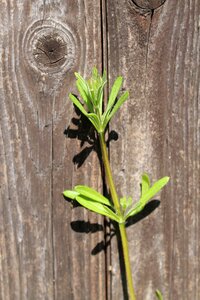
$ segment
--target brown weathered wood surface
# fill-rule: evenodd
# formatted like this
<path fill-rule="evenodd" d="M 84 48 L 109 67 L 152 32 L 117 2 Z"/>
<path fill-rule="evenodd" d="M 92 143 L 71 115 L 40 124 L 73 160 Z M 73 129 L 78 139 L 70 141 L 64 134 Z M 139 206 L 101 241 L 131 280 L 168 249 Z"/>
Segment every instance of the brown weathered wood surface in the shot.
<path fill-rule="evenodd" d="M 104 252 L 92 257 L 91 251 L 104 236 L 104 231 L 91 232 L 88 222 L 101 224 L 102 219 L 79 208 L 73 210 L 70 204 L 63 199 L 62 191 L 78 183 L 85 183 L 101 190 L 101 175 L 96 154 L 92 153 L 80 169 L 72 161 L 75 154 L 80 153 L 80 141 L 76 139 L 65 138 L 64 131 L 67 127 L 78 129 L 72 124 L 71 117 L 77 118 L 72 105 L 68 100 L 68 93 L 73 88 L 75 92 L 74 81 L 74 72 L 78 71 L 87 74 L 90 70 L 91 65 L 95 64 L 101 69 L 101 13 L 99 1 L 48 1 L 13 1 L 1 1 L 1 106 L 0 110 L 1 116 L 1 222 L 1 281 L 0 296 L 1 300 L 16 299 L 85 299 L 85 294 L 88 299 L 92 299 L 94 294 L 99 299 L 105 299 L 105 256 Z M 85 229 L 79 228 L 75 232 L 71 229 L 70 223 L 77 220 L 85 220 L 87 233 L 76 232 Z"/>
<path fill-rule="evenodd" d="M 154 10 L 143 10 L 129 1 L 107 1 L 109 39 L 108 40 L 109 74 L 112 82 L 114 76 L 120 73 L 125 77 L 125 88 L 130 90 L 130 99 L 121 110 L 117 120 L 113 122 L 112 128 L 118 132 L 119 140 L 111 145 L 110 156 L 120 194 L 137 195 L 138 180 L 143 171 L 149 172 L 153 180 L 168 174 L 172 179 L 162 194 L 161 205 L 155 211 L 146 218 L 132 226 L 128 230 L 133 273 L 138 299 L 153 299 L 153 291 L 157 288 L 164 292 L 164 299 L 193 299 L 198 300 L 200 296 L 199 234 L 200 230 L 199 221 L 200 210 L 199 205 L 199 185 L 200 181 L 199 166 L 199 80 L 200 60 L 199 56 L 200 44 L 199 25 L 200 5 L 199 1 L 166 1 L 164 5 Z M 116 241 L 113 241 L 112 247 L 113 283 L 112 287 L 113 299 L 122 299 L 122 292 L 119 288 L 118 258 Z"/>
<path fill-rule="evenodd" d="M 138 300 L 154 300 L 154 290 L 158 288 L 164 293 L 164 299 L 199 300 L 200 291 L 199 234 L 200 230 L 199 179 L 199 138 L 200 26 L 199 22 L 200 8 L 199 1 L 126 0 L 92 1 L 75 0 L 49 1 L 2 0 L 0 4 L 0 193 L 0 300 L 69 299 L 126 299 L 126 291 L 122 291 L 116 235 L 112 237 L 110 245 L 103 251 L 99 251 L 109 230 L 102 218 L 79 207 L 73 208 L 61 195 L 62 191 L 77 184 L 87 184 L 102 191 L 101 172 L 96 152 L 91 151 L 94 140 L 86 140 L 86 128 L 82 127 L 81 135 L 77 134 L 77 123 L 81 128 L 81 122 L 67 96 L 70 90 L 75 92 L 74 70 L 87 76 L 94 65 L 101 69 L 106 67 L 110 86 L 117 75 L 124 76 L 124 88 L 130 91 L 130 98 L 113 121 L 109 129 L 118 132 L 118 140 L 110 143 L 110 157 L 119 194 L 138 196 L 140 176 L 145 171 L 149 173 L 153 181 L 166 174 L 171 177 L 170 183 L 162 193 L 160 206 L 145 218 L 128 227 L 128 233 L 134 281 Z"/>

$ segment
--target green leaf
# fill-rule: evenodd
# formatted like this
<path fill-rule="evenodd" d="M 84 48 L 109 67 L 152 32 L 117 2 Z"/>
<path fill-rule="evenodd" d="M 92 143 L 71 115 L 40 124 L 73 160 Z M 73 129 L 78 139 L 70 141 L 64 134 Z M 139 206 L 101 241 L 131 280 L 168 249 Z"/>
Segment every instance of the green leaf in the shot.
<path fill-rule="evenodd" d="M 127 201 L 126 197 L 122 197 L 121 199 L 120 197 L 120 203 L 121 207 L 123 210 L 124 212 L 126 210 L 127 206 Z"/>
<path fill-rule="evenodd" d="M 148 175 L 147 174 L 143 174 L 142 177 L 141 189 L 141 193 L 142 197 L 149 189 L 150 187 L 150 180 Z"/>
<path fill-rule="evenodd" d="M 163 297 L 160 291 L 157 289 L 155 293 L 158 300 L 163 300 Z"/>
<path fill-rule="evenodd" d="M 93 67 L 92 72 L 92 77 L 96 79 L 97 77 L 98 79 L 99 73 L 98 75 L 98 71 L 96 67 Z"/>
<path fill-rule="evenodd" d="M 78 186 L 74 186 L 76 187 L 74 188 L 77 193 L 83 196 L 90 198 L 90 200 L 96 201 L 100 203 L 105 204 L 109 206 L 111 206 L 111 204 L 109 200 L 110 199 L 108 199 L 101 194 L 95 190 L 87 186 L 79 185 Z"/>
<path fill-rule="evenodd" d="M 105 129 L 107 125 L 110 120 L 122 105 L 128 98 L 129 97 L 129 93 L 127 90 L 118 100 L 117 102 L 111 111 L 110 113 L 107 109 L 103 116 L 104 118 L 103 128 Z"/>
<path fill-rule="evenodd" d="M 65 190 L 63 193 L 64 196 L 73 200 L 79 195 L 79 193 L 73 190 Z"/>
<path fill-rule="evenodd" d="M 124 212 L 132 203 L 132 197 L 127 197 L 129 198 L 125 197 L 121 197 L 123 198 L 120 198 L 120 204 Z"/>
<path fill-rule="evenodd" d="M 74 95 L 70 93 L 69 96 L 70 99 L 79 110 L 86 116 L 88 116 L 88 114 L 80 102 Z"/>
<path fill-rule="evenodd" d="M 126 221 L 130 216 L 133 216 L 137 214 L 141 211 L 142 211 L 145 205 L 146 204 L 144 204 L 139 201 L 127 212 L 127 214 L 125 216 Z"/>
<path fill-rule="evenodd" d="M 76 75 L 77 80 L 79 83 L 79 84 L 83 90 L 84 90 L 87 95 L 88 93 L 88 87 L 87 83 L 83 77 L 78 73 L 75 72 L 75 77 Z"/>
<path fill-rule="evenodd" d="M 89 198 L 88 198 L 84 196 L 80 196 L 80 195 L 76 197 L 76 201 L 80 203 L 83 206 L 92 211 L 108 217 L 113 220 L 117 222 L 120 222 L 120 217 L 118 216 L 111 210 L 106 206 L 101 203 L 97 202 L 94 201 Z"/>
<path fill-rule="evenodd" d="M 125 219 L 130 218 L 128 217 L 133 216 L 143 210 L 143 209 L 149 200 L 156 194 L 168 183 L 169 179 L 169 177 L 164 177 L 159 180 L 150 188 L 148 190 L 144 195 L 142 195 L 140 199 L 128 213 L 126 214 Z"/>
<path fill-rule="evenodd" d="M 106 82 L 105 74 L 104 72 L 103 77 L 101 77 L 96 68 L 93 68 L 92 71 L 92 76 L 87 82 L 92 96 L 94 105 L 96 109 L 100 112 L 100 116 L 102 113 L 102 109 L 103 93 L 103 89 Z M 95 112 L 95 109 L 94 110 Z"/>
<path fill-rule="evenodd" d="M 90 89 L 86 80 L 84 80 L 84 79 L 80 74 L 75 72 L 75 75 L 76 77 L 79 81 L 80 82 L 83 89 L 86 93 L 88 97 L 88 99 L 89 99 L 91 103 L 93 103 L 91 94 Z"/>
<path fill-rule="evenodd" d="M 129 207 L 132 203 L 132 197 L 129 196 L 127 199 L 127 207 Z"/>
<path fill-rule="evenodd" d="M 89 113 L 87 116 L 88 118 L 91 122 L 97 131 L 97 132 L 101 131 L 101 124 L 97 115 L 93 113 Z"/>
<path fill-rule="evenodd" d="M 111 109 L 115 102 L 117 96 L 121 87 L 123 79 L 120 75 L 115 81 L 112 87 L 108 102 L 107 109 L 108 112 Z"/>
<path fill-rule="evenodd" d="M 107 80 L 107 77 L 105 69 L 103 72 L 102 80 L 103 82 Z"/>
<path fill-rule="evenodd" d="M 101 114 L 102 114 L 103 98 L 103 90 L 105 85 L 107 81 L 105 80 L 103 80 L 102 83 L 97 92 L 97 101 L 100 113 Z"/>
<path fill-rule="evenodd" d="M 167 177 L 164 177 L 159 180 L 149 189 L 148 190 L 140 199 L 140 202 L 145 203 L 145 204 L 154 196 L 168 183 L 169 179 L 169 177 L 165 176 Z"/>
<path fill-rule="evenodd" d="M 78 81 L 77 79 L 76 84 L 77 88 L 81 96 L 88 108 L 89 113 L 90 112 L 93 112 L 93 107 L 91 103 L 87 94 L 87 92 L 83 87 L 79 79 Z"/>

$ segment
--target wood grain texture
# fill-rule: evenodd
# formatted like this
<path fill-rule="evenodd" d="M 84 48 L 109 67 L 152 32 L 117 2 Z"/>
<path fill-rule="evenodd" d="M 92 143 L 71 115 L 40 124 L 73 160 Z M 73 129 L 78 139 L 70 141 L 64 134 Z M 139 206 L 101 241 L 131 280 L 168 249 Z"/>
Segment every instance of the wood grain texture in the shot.
<path fill-rule="evenodd" d="M 199 299 L 200 292 L 199 237 L 199 178 L 199 51 L 199 23 L 200 5 L 198 1 L 167 1 L 157 10 L 146 11 L 138 9 L 132 1 L 107 1 L 109 75 L 111 83 L 118 74 L 125 76 L 124 88 L 130 90 L 130 99 L 123 107 L 111 127 L 119 133 L 119 140 L 111 145 L 110 155 L 118 189 L 119 195 L 133 195 L 136 201 L 139 191 L 139 176 L 145 171 L 149 173 L 153 181 L 162 176 L 167 175 L 171 177 L 170 183 L 163 191 L 161 197 L 161 205 L 146 218 L 128 228 L 128 232 L 133 275 L 138 300 L 153 300 L 154 290 L 158 288 L 163 292 L 165 299 Z M 117 242 L 113 240 L 112 247 L 112 291 L 113 299 L 123 299 L 123 293 L 119 283 L 120 277 L 117 250 Z"/>
<path fill-rule="evenodd" d="M 199 125 L 200 40 L 199 25 L 200 5 L 198 0 L 181 1 L 157 0 L 148 1 L 136 0 L 85 1 L 81 0 L 51 0 L 26 1 L 3 0 L 0 4 L 0 210 L 0 300 L 55 299 L 60 300 L 109 299 L 127 299 L 126 289 L 122 289 L 116 236 L 111 232 L 111 243 L 104 252 L 104 244 L 109 242 L 109 236 L 104 240 L 110 229 L 102 218 L 79 207 L 74 208 L 62 196 L 62 191 L 78 184 L 86 184 L 102 191 L 101 172 L 97 155 L 98 147 L 95 136 L 83 119 L 74 109 L 67 96 L 70 91 L 75 92 L 74 70 L 88 76 L 92 66 L 107 68 L 110 87 L 117 75 L 124 75 L 124 89 L 130 90 L 130 98 L 113 121 L 109 129 L 118 132 L 118 140 L 110 143 L 110 158 L 119 194 L 138 198 L 140 177 L 144 171 L 150 174 L 153 181 L 164 175 L 172 177 L 170 183 L 162 193 L 160 206 L 150 214 L 138 222 L 138 218 L 132 220 L 132 225 L 128 227 L 128 234 L 133 275 L 138 300 L 152 300 L 155 289 L 160 288 L 166 300 L 191 299 L 198 300 L 200 293 L 199 234 L 200 230 L 199 181 L 199 162 L 200 158 Z"/>
<path fill-rule="evenodd" d="M 132 0 L 132 3 L 136 5 L 136 8 L 140 8 L 138 9 L 143 11 L 146 10 L 154 10 L 158 8 L 162 5 L 163 5 L 166 0 Z"/>
<path fill-rule="evenodd" d="M 0 144 L 1 207 L 0 234 L 1 261 L 0 268 L 0 298 L 4 300 L 13 299 L 17 300 L 38 299 L 94 299 L 105 299 L 105 255 L 103 251 L 96 255 L 91 255 L 91 251 L 105 237 L 101 219 L 81 208 L 74 208 L 62 197 L 62 191 L 76 184 L 88 184 L 101 190 L 101 176 L 96 153 L 93 151 L 81 167 L 73 163 L 73 156 L 91 145 L 84 141 L 83 149 L 76 133 L 73 139 L 63 133 L 69 126 L 72 134 L 78 127 L 71 121 L 78 118 L 68 98 L 68 92 L 75 89 L 74 70 L 88 75 L 92 64 L 96 64 L 101 70 L 101 22 L 100 1 L 82 1 L 19 1 L 5 0 L 0 3 L 0 44 L 1 69 L 0 86 Z M 82 220 L 81 224 L 76 224 L 76 220 Z"/>

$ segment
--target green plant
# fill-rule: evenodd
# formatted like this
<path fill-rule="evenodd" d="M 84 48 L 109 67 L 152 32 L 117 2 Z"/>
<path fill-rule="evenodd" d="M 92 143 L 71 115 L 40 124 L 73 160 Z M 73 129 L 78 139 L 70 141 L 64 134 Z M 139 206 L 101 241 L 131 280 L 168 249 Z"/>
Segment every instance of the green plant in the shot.
<path fill-rule="evenodd" d="M 123 79 L 122 77 L 117 77 L 112 87 L 107 104 L 104 110 L 103 109 L 104 87 L 106 83 L 106 75 L 104 71 L 102 78 L 95 67 L 93 69 L 91 79 L 86 80 L 79 74 L 75 72 L 76 80 L 76 86 L 83 101 L 83 105 L 77 97 L 71 94 L 69 96 L 74 105 L 88 118 L 95 128 L 99 137 L 103 163 L 104 165 L 107 181 L 111 196 L 110 200 L 90 187 L 81 185 L 75 186 L 73 190 L 67 190 L 63 192 L 64 196 L 76 201 L 83 206 L 92 211 L 107 217 L 118 223 L 121 238 L 126 275 L 130 299 L 132 300 L 136 299 L 133 285 L 127 238 L 126 229 L 125 225 L 128 218 L 133 216 L 142 211 L 148 201 L 166 185 L 169 180 L 169 177 L 163 177 L 151 186 L 149 178 L 147 174 L 142 174 L 141 185 L 141 195 L 139 201 L 133 204 L 131 197 L 123 197 L 119 199 L 117 194 L 112 175 L 105 140 L 105 132 L 109 122 L 124 102 L 128 99 L 129 93 L 126 91 L 118 98 L 119 93 L 122 85 Z M 156 292 L 157 297 L 159 297 L 159 292 Z"/>
<path fill-rule="evenodd" d="M 156 296 L 158 300 L 163 300 L 163 297 L 160 291 L 157 289 L 155 293 L 156 293 Z"/>

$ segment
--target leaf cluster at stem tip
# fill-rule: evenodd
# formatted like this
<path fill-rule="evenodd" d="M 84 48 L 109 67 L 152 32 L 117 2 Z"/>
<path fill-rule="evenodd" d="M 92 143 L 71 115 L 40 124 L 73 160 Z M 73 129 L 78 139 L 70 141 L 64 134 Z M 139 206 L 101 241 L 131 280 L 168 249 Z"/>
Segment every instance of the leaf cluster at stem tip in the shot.
<path fill-rule="evenodd" d="M 109 97 L 107 106 L 103 113 L 103 107 L 104 87 L 107 82 L 106 77 L 106 73 L 104 70 L 103 76 L 100 76 L 95 66 L 92 71 L 92 76 L 86 81 L 79 73 L 75 73 L 76 79 L 76 86 L 79 93 L 82 99 L 83 105 L 80 101 L 79 98 L 71 93 L 69 95 L 70 99 L 74 104 L 90 121 L 96 129 L 98 133 L 102 133 L 105 131 L 106 127 L 111 119 L 121 106 L 128 98 L 129 94 L 126 90 L 119 98 L 117 98 L 122 85 L 123 79 L 121 76 L 117 77 L 112 87 Z"/>
<path fill-rule="evenodd" d="M 159 180 L 150 187 L 150 182 L 149 178 L 147 174 L 143 174 L 141 184 L 141 195 L 139 201 L 133 205 L 131 197 L 123 197 L 120 199 L 121 213 L 116 212 L 114 207 L 110 200 L 95 190 L 87 186 L 78 185 L 72 190 L 67 190 L 63 192 L 64 196 L 71 199 L 76 201 L 83 206 L 88 209 L 99 214 L 106 216 L 115 221 L 119 223 L 125 223 L 128 218 L 135 215 L 141 211 L 142 211 L 145 206 L 150 199 L 156 194 L 166 185 L 169 180 L 169 177 L 164 177 Z"/>
<path fill-rule="evenodd" d="M 104 87 L 107 81 L 105 71 L 102 76 L 98 72 L 95 66 L 92 71 L 92 76 L 86 81 L 79 73 L 75 73 L 76 79 L 76 87 L 83 101 L 83 105 L 76 96 L 70 93 L 69 97 L 74 104 L 92 123 L 99 134 L 103 134 L 110 120 L 118 110 L 123 103 L 127 100 L 129 94 L 125 91 L 118 99 L 118 96 L 123 80 L 122 76 L 117 77 L 111 89 L 105 110 L 103 112 L 103 93 Z M 110 199 L 105 197 L 90 187 L 79 185 L 72 190 L 67 190 L 63 192 L 64 196 L 76 201 L 83 206 L 92 211 L 108 217 L 113 220 L 119 223 L 125 223 L 128 218 L 133 216 L 143 210 L 148 201 L 164 187 L 169 180 L 169 177 L 163 177 L 151 186 L 150 184 L 150 180 L 147 174 L 143 174 L 141 182 L 141 195 L 139 200 L 133 206 L 132 197 L 122 197 L 119 202 L 120 210 L 117 209 Z"/>

